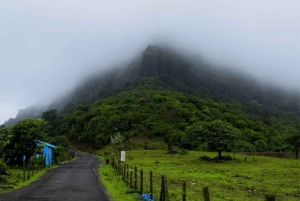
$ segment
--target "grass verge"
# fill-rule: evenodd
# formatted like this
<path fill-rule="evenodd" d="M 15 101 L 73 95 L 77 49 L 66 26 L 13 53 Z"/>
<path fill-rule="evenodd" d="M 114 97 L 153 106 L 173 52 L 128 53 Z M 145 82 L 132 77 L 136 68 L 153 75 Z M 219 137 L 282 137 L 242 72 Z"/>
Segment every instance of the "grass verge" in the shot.
<path fill-rule="evenodd" d="M 169 196 L 172 201 L 182 200 L 181 196 L 182 182 L 184 179 L 187 184 L 187 196 L 188 200 L 196 200 L 202 197 L 202 188 L 206 186 L 209 188 L 211 199 L 217 201 L 226 200 L 245 201 L 250 200 L 259 201 L 264 200 L 264 194 L 274 194 L 277 200 L 284 200 L 295 201 L 300 199 L 300 160 L 274 158 L 259 156 L 236 155 L 236 161 L 219 162 L 199 160 L 201 156 L 215 157 L 217 153 L 189 151 L 187 155 L 176 154 L 172 155 L 166 154 L 165 150 L 132 150 L 126 152 L 126 163 L 133 167 L 137 166 L 139 170 L 143 169 L 144 173 L 144 192 L 149 192 L 149 171 L 153 172 L 154 196 L 159 197 L 161 175 L 166 175 L 169 191 Z M 116 175 L 114 170 L 111 166 L 107 165 L 100 168 L 100 172 L 104 184 L 115 201 L 122 200 L 130 201 L 137 200 L 137 195 L 128 194 L 130 191 L 120 177 Z"/>
<path fill-rule="evenodd" d="M 127 186 L 126 185 L 122 179 L 121 176 L 116 174 L 115 171 L 111 165 L 101 165 L 99 169 L 99 173 L 101 177 L 102 184 L 105 186 L 109 193 L 113 201 L 121 201 L 119 200 L 126 201 L 134 201 L 138 199 L 139 194 L 133 191 Z"/>
<path fill-rule="evenodd" d="M 25 181 L 23 181 L 23 170 L 21 169 L 9 169 L 9 175 L 2 176 L 2 180 L 3 179 L 0 183 L 0 193 L 3 192 L 10 190 L 15 190 L 27 185 L 28 185 L 40 177 L 49 170 L 54 168 L 58 167 L 57 165 L 53 165 L 53 166 L 42 169 L 38 171 L 35 170 L 33 174 L 32 175 L 32 170 L 30 173 L 30 179 L 28 179 L 28 173 L 26 170 L 25 177 Z"/>

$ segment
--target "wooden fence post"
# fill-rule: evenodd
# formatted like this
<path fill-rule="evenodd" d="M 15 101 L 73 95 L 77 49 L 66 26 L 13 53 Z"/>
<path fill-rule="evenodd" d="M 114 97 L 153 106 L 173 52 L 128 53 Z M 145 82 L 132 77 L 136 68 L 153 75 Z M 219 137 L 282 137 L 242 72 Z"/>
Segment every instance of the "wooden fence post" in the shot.
<path fill-rule="evenodd" d="M 265 201 L 275 201 L 275 196 L 273 195 L 265 195 Z"/>
<path fill-rule="evenodd" d="M 161 189 L 160 196 L 160 201 L 169 201 L 169 197 L 168 192 L 167 182 L 165 177 L 163 174 L 162 179 Z"/>
<path fill-rule="evenodd" d="M 130 189 L 132 189 L 133 185 L 132 184 L 132 180 L 133 174 L 132 167 L 131 165 L 130 172 Z"/>
<path fill-rule="evenodd" d="M 203 187 L 203 191 L 204 201 L 210 201 L 210 198 L 209 191 L 208 187 Z"/>
<path fill-rule="evenodd" d="M 140 173 L 140 195 L 144 194 L 143 193 L 143 171 L 141 168 Z"/>
<path fill-rule="evenodd" d="M 126 169 L 126 166 L 123 161 L 123 171 L 122 175 L 123 173 L 122 177 L 125 182 L 125 175 L 124 177 Z"/>
<path fill-rule="evenodd" d="M 45 159 L 43 155 L 42 158 L 43 169 L 45 169 L 46 165 L 45 163 Z"/>
<path fill-rule="evenodd" d="M 42 154 L 40 154 L 39 162 L 40 168 L 41 171 L 42 169 Z"/>
<path fill-rule="evenodd" d="M 126 183 L 128 187 L 129 185 L 129 165 L 127 163 L 127 167 L 126 178 Z"/>
<path fill-rule="evenodd" d="M 25 160 L 23 160 L 23 181 L 25 181 Z"/>
<path fill-rule="evenodd" d="M 182 201 L 186 201 L 186 182 L 187 181 L 183 180 L 182 185 Z"/>
<path fill-rule="evenodd" d="M 121 161 L 120 160 L 119 167 L 119 174 L 122 175 L 122 170 L 123 166 L 121 165 L 123 165 Z"/>
<path fill-rule="evenodd" d="M 35 162 L 32 166 L 32 172 L 31 176 L 35 175 L 34 174 L 34 170 L 36 165 Z M 35 161 L 35 160 L 34 159 L 34 161 Z"/>
<path fill-rule="evenodd" d="M 27 179 L 30 179 L 30 159 L 28 157 L 28 164 L 27 169 L 28 167 L 28 172 Z"/>
<path fill-rule="evenodd" d="M 118 175 L 119 173 L 119 164 L 117 160 L 115 163 L 115 169 L 117 173 Z"/>
<path fill-rule="evenodd" d="M 137 167 L 135 167 L 135 171 L 134 184 L 134 189 L 137 189 Z"/>
<path fill-rule="evenodd" d="M 123 175 L 123 179 L 126 183 L 126 164 L 122 165 L 124 166 Z"/>
<path fill-rule="evenodd" d="M 153 175 L 151 170 L 150 172 L 150 201 L 154 200 L 153 199 Z"/>

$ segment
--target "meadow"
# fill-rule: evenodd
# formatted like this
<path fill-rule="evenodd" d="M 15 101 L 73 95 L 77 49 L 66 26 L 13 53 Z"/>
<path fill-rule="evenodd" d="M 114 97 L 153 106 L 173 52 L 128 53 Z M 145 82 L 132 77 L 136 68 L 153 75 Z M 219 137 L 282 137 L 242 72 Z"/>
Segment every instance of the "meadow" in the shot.
<path fill-rule="evenodd" d="M 154 197 L 159 198 L 161 179 L 162 174 L 166 176 L 168 185 L 170 200 L 174 201 L 181 200 L 182 182 L 185 179 L 187 188 L 187 200 L 198 200 L 203 197 L 202 192 L 202 188 L 207 186 L 209 189 L 211 200 L 217 201 L 226 200 L 244 201 L 251 200 L 264 200 L 264 194 L 274 194 L 277 200 L 284 200 L 295 201 L 300 199 L 300 161 L 293 159 L 283 159 L 260 156 L 252 156 L 240 154 L 235 154 L 236 160 L 221 162 L 209 161 L 198 159 L 204 156 L 213 158 L 218 154 L 209 152 L 190 151 L 186 153 L 169 155 L 165 150 L 130 150 L 126 152 L 126 162 L 129 166 L 136 167 L 140 170 L 143 169 L 144 175 L 144 192 L 149 192 L 149 171 L 153 172 Z M 138 192 L 129 188 L 110 165 L 100 167 L 100 173 L 102 181 L 115 201 L 122 200 L 126 201 L 137 200 Z M 234 158 L 233 153 L 223 153 L 226 155 Z M 95 153 L 104 156 L 104 151 Z"/>

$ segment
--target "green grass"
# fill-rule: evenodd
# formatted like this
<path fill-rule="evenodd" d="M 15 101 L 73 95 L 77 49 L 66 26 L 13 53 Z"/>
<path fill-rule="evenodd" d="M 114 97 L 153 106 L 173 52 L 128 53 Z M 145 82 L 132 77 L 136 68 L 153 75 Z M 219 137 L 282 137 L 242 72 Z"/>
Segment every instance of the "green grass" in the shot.
<path fill-rule="evenodd" d="M 126 185 L 122 180 L 121 176 L 117 175 L 116 175 L 115 171 L 111 165 L 104 165 L 99 168 L 99 173 L 101 176 L 101 180 L 103 184 L 107 189 L 113 201 L 121 201 L 119 200 L 126 201 L 134 201 L 138 199 L 139 194 L 132 191 Z"/>
<path fill-rule="evenodd" d="M 25 181 L 23 181 L 23 168 L 13 169 L 12 168 L 8 169 L 9 174 L 8 175 L 4 175 L 0 177 L 0 193 L 6 191 L 19 189 L 20 188 L 26 186 L 34 181 L 40 177 L 49 170 L 58 167 L 58 165 L 54 165 L 50 166 L 46 166 L 45 169 L 41 168 L 37 171 L 36 168 L 33 172 L 31 169 L 30 174 L 30 179 L 28 179 L 28 170 L 26 170 L 25 175 Z M 66 160 L 60 163 L 63 164 L 77 159 L 76 158 L 76 157 L 75 157 L 69 161 Z"/>
<path fill-rule="evenodd" d="M 295 201 L 300 199 L 300 161 L 291 159 L 283 159 L 258 156 L 236 155 L 237 161 L 220 162 L 202 161 L 198 158 L 204 156 L 215 157 L 217 153 L 189 151 L 187 155 L 169 155 L 163 150 L 132 150 L 126 152 L 126 163 L 132 166 L 137 166 L 139 170 L 143 168 L 145 181 L 144 187 L 145 192 L 149 191 L 149 172 L 153 171 L 154 194 L 157 198 L 159 196 L 161 175 L 166 175 L 168 183 L 170 199 L 173 201 L 181 200 L 182 179 L 187 181 L 187 196 L 188 200 L 198 200 L 202 195 L 202 188 L 205 186 L 209 187 L 211 199 L 215 201 L 228 200 L 242 201 L 253 200 L 263 200 L 265 194 L 274 194 L 277 200 L 284 200 Z M 123 200 L 127 188 L 124 183 L 114 172 L 111 166 L 104 166 L 100 168 L 100 173 L 103 178 L 103 183 L 116 201 Z M 136 200 L 135 194 L 131 200 L 129 195 L 127 201 Z M 255 194 L 248 191 L 255 188 Z"/>
<path fill-rule="evenodd" d="M 46 172 L 49 170 L 57 167 L 58 166 L 54 165 L 50 167 L 48 167 L 45 169 L 39 170 L 38 172 L 35 170 L 32 176 L 32 171 L 30 171 L 30 179 L 27 178 L 28 174 L 28 171 L 26 171 L 25 178 L 26 178 L 24 182 L 23 180 L 23 170 L 21 169 L 9 169 L 9 175 L 2 176 L 3 181 L 0 182 L 0 192 L 6 191 L 9 190 L 13 190 L 18 189 L 31 183 L 41 176 Z"/>

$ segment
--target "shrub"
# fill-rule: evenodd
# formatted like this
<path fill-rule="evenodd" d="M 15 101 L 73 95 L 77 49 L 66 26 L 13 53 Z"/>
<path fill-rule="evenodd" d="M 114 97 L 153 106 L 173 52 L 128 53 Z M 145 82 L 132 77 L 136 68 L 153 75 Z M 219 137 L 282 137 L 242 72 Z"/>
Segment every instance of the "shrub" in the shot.
<path fill-rule="evenodd" d="M 178 152 L 180 155 L 187 155 L 188 154 L 188 150 L 183 148 Z"/>
<path fill-rule="evenodd" d="M 4 163 L 0 162 L 0 176 L 4 175 L 8 175 L 9 174 L 8 169 L 6 165 Z"/>

